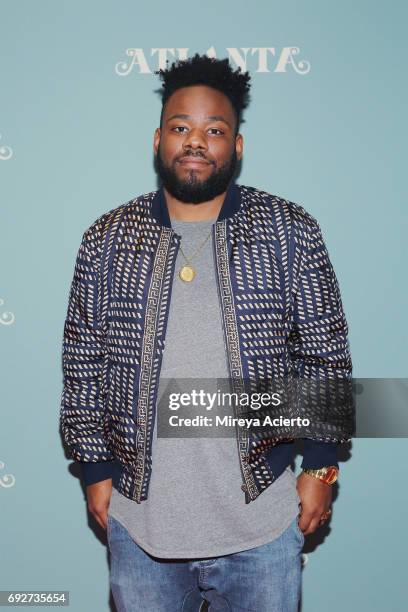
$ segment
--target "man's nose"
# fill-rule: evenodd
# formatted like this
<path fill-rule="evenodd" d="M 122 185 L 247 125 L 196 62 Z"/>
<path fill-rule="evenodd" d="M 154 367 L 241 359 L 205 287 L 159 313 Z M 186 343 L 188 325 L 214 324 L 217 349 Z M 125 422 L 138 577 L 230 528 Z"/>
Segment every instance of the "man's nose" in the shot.
<path fill-rule="evenodd" d="M 207 142 L 205 137 L 202 131 L 197 129 L 191 129 L 184 140 L 183 145 L 184 148 L 207 149 Z"/>

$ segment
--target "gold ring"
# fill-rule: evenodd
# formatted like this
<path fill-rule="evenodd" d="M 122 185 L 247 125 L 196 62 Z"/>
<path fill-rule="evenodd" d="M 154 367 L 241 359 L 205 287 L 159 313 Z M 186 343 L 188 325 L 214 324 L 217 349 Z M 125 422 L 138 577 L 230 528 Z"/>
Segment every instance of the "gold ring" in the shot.
<path fill-rule="evenodd" d="M 327 520 L 327 519 L 330 515 L 332 511 L 330 508 L 329 510 L 328 510 L 322 514 L 320 519 L 320 523 L 322 523 Z"/>

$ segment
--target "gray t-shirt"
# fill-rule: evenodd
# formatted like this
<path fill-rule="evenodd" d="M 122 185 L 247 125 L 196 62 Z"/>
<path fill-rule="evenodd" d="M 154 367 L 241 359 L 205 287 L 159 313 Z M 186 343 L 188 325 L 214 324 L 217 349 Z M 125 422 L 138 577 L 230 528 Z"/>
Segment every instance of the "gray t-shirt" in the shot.
<path fill-rule="evenodd" d="M 264 491 L 252 502 L 245 504 L 236 437 L 157 438 L 157 415 L 156 414 L 152 447 L 152 469 L 147 499 L 138 504 L 113 489 L 108 513 L 122 523 L 136 543 L 151 555 L 162 558 L 205 558 L 229 554 L 263 545 L 279 537 L 299 512 L 296 478 L 290 466 Z M 191 258 L 197 275 L 192 282 L 185 282 L 178 277 L 179 270 L 186 262 L 179 249 L 176 263 L 159 385 L 157 406 L 164 391 L 165 379 L 227 379 L 229 374 L 216 281 L 212 240 L 211 234 L 198 254 Z M 172 219 L 173 229 L 182 237 L 181 246 L 187 257 L 192 256 L 207 237 L 216 219 L 196 222 L 189 222 Z"/>

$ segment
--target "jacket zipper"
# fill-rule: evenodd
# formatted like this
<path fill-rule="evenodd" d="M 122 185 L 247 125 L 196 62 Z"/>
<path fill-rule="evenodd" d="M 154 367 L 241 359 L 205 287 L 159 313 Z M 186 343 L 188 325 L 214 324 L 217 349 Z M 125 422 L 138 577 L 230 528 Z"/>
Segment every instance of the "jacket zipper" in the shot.
<path fill-rule="evenodd" d="M 176 243 L 176 250 L 173 259 L 171 280 L 169 284 L 169 289 L 167 309 L 167 313 L 169 312 L 175 268 L 179 247 L 179 243 Z M 158 387 L 160 376 L 163 354 L 168 322 L 168 316 L 167 316 L 164 323 L 162 341 L 163 346 L 157 376 L 157 390 L 158 392 Z M 133 492 L 133 497 L 139 504 L 141 500 L 141 489 L 137 489 L 136 483 Z M 152 447 L 152 440 L 154 427 L 154 423 L 149 432 L 149 440 L 148 440 L 150 448 Z M 145 472 L 146 457 L 145 455 L 143 465 L 143 474 L 141 480 L 141 488 L 143 488 L 143 484 Z M 155 334 L 155 350 L 157 347 L 157 327 L 156 325 Z M 176 233 L 173 229 L 170 238 L 170 243 Z M 157 405 L 155 411 L 155 422 L 157 418 Z M 157 392 L 156 393 L 156 399 L 157 397 Z"/>
<path fill-rule="evenodd" d="M 224 315 L 222 305 L 222 299 L 219 278 L 217 262 L 216 250 L 216 233 L 217 221 L 212 227 L 212 244 L 214 264 L 215 268 L 216 282 L 218 294 L 218 300 L 220 312 L 221 321 L 223 332 L 223 339 L 225 355 L 227 359 L 228 369 L 230 380 L 232 380 L 232 375 L 231 370 L 227 343 L 226 338 L 226 333 L 224 319 Z M 248 486 L 247 488 L 244 472 L 242 467 L 240 453 L 239 448 L 239 444 L 238 425 L 236 425 L 236 438 L 238 458 L 243 484 L 248 492 Z"/>

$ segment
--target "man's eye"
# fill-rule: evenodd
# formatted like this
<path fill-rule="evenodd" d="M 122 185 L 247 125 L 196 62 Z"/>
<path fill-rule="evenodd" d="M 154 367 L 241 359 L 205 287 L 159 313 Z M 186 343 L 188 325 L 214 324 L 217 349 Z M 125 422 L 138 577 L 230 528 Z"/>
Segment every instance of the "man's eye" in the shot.
<path fill-rule="evenodd" d="M 184 133 L 183 130 L 187 130 L 188 128 L 185 126 L 173 126 L 175 127 L 171 128 L 171 131 L 175 131 L 177 133 Z M 223 131 L 217 128 L 211 128 L 210 127 L 209 132 L 215 133 L 217 135 L 222 135 L 223 133 Z"/>

